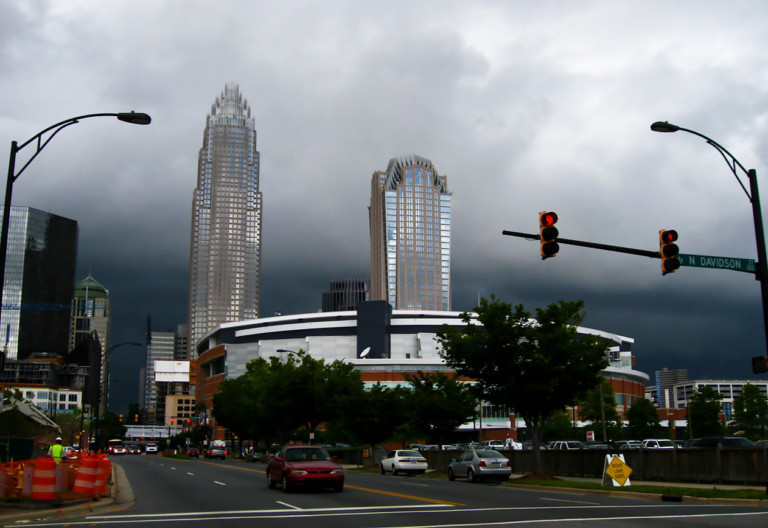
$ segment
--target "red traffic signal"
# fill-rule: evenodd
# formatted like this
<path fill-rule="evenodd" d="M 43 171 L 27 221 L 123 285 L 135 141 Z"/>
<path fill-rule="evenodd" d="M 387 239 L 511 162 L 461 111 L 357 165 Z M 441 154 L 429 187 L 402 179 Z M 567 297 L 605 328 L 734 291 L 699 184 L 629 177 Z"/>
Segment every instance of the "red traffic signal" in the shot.
<path fill-rule="evenodd" d="M 680 266 L 680 262 L 677 257 L 679 253 L 679 248 L 675 243 L 678 239 L 678 233 L 674 230 L 663 230 L 659 230 L 659 238 L 661 262 L 662 275 L 675 272 Z"/>
<path fill-rule="evenodd" d="M 558 220 L 558 215 L 554 212 L 540 212 L 539 215 L 541 252 L 542 260 L 556 256 L 559 250 L 559 244 L 556 242 L 559 235 L 559 231 L 554 225 Z"/>

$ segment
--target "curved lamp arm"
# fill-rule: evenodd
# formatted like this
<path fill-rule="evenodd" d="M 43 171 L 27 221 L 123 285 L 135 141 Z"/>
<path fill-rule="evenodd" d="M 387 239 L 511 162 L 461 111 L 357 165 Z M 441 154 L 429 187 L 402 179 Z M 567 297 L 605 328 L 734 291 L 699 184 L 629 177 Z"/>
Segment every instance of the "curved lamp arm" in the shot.
<path fill-rule="evenodd" d="M 696 131 L 665 122 L 658 121 L 654 123 L 650 127 L 652 131 L 668 133 L 675 132 L 679 130 L 695 135 L 704 139 L 710 145 L 718 151 L 724 159 L 742 188 L 750 201 L 753 201 L 753 195 L 751 195 L 743 183 L 735 167 L 740 168 L 749 179 L 751 173 L 724 147 L 712 139 Z"/>
<path fill-rule="evenodd" d="M 8 176 L 15 182 L 27 167 L 48 144 L 58 132 L 71 125 L 76 124 L 83 119 L 97 117 L 117 117 L 118 120 L 134 124 L 147 125 L 151 123 L 151 117 L 145 113 L 138 113 L 133 112 L 113 113 L 104 113 L 88 114 L 70 118 L 50 126 L 35 135 L 20 145 L 12 141 L 12 157 L 31 143 L 36 140 L 37 144 L 36 151 L 24 165 L 16 173 L 12 167 Z M 43 137 L 47 132 L 51 132 L 49 136 L 43 141 Z"/>

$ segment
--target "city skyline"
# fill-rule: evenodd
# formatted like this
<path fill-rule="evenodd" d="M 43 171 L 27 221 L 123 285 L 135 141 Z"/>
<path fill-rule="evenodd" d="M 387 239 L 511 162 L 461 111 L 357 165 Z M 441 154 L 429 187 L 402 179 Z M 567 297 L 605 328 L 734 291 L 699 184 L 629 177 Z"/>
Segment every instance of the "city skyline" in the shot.
<path fill-rule="evenodd" d="M 368 210 L 371 173 L 393 157 L 414 153 L 430 158 L 449 179 L 452 199 L 451 268 L 452 310 L 473 310 L 479 298 L 493 295 L 531 310 L 562 299 L 585 301 L 585 325 L 633 338 L 637 368 L 649 374 L 663 368 L 688 368 L 690 378 L 752 378 L 751 357 L 766 353 L 759 285 L 749 273 L 687 267 L 662 277 L 659 260 L 563 245 L 556 257 L 541 261 L 538 242 L 502 236 L 503 229 L 538 234 L 538 211 L 556 211 L 561 237 L 658 251 L 659 229 L 676 229 L 681 253 L 750 259 L 757 255 L 749 201 L 718 152 L 692 134 L 651 132 L 652 122 L 667 121 L 711 136 L 757 173 L 765 196 L 768 183 L 768 97 L 761 73 L 766 67 L 768 5 L 746 1 L 589 1 L 575 5 L 547 1 L 528 4 L 480 0 L 470 4 L 435 1 L 364 3 L 336 0 L 317 5 L 291 1 L 269 4 L 231 0 L 214 4 L 140 0 L 103 3 L 54 0 L 44 3 L 0 2 L 1 52 L 0 144 L 22 141 L 63 118 L 95 112 L 144 111 L 153 117 L 150 127 L 129 127 L 112 119 L 90 119 L 61 131 L 14 184 L 14 202 L 78 220 L 80 235 L 76 281 L 90 274 L 110 291 L 113 343 L 143 341 L 149 314 L 155 330 L 171 330 L 188 318 L 190 211 L 204 117 L 225 83 L 236 81 L 249 101 L 259 135 L 261 188 L 264 194 L 261 313 L 309 313 L 321 309 L 321 294 L 333 280 L 368 276 L 370 261 Z M 122 372 L 111 399 L 126 406 L 136 400 L 137 373 L 145 358 L 140 347 L 122 347 L 113 353 L 112 368 Z M 418 28 L 393 38 L 391 28 Z"/>

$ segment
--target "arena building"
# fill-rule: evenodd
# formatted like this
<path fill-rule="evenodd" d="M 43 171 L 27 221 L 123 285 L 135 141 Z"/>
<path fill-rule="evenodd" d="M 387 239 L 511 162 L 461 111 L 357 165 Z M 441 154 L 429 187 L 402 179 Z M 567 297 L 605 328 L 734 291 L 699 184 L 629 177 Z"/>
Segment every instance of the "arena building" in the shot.
<path fill-rule="evenodd" d="M 460 312 L 395 310 L 385 301 L 360 302 L 356 311 L 323 312 L 264 318 L 221 325 L 197 343 L 197 414 L 212 423 L 211 413 L 213 396 L 222 380 L 245 374 L 247 362 L 259 358 L 284 357 L 301 350 L 327 362 L 340 360 L 354 364 L 366 386 L 377 384 L 392 385 L 405 384 L 404 373 L 451 371 L 440 356 L 440 345 L 436 338 L 439 328 L 444 325 L 459 327 L 464 325 Z M 578 327 L 579 333 L 597 335 L 614 342 L 608 351 L 610 364 L 602 373 L 610 382 L 616 395 L 617 410 L 622 417 L 635 400 L 642 397 L 650 376 L 635 369 L 631 349 L 634 339 L 598 330 Z M 508 410 L 484 404 L 476 422 L 465 424 L 461 429 L 475 438 L 493 439 L 518 438 L 518 429 L 526 427 L 522 421 L 510 415 Z"/>

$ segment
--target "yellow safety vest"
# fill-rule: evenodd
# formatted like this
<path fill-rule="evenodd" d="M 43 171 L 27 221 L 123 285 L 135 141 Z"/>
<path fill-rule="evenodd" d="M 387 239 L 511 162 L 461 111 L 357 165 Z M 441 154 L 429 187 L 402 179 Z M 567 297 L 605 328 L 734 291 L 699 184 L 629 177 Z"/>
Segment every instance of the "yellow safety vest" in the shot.
<path fill-rule="evenodd" d="M 50 447 L 50 452 L 56 463 L 58 464 L 62 461 L 64 452 L 64 446 L 60 444 L 55 444 Z"/>

